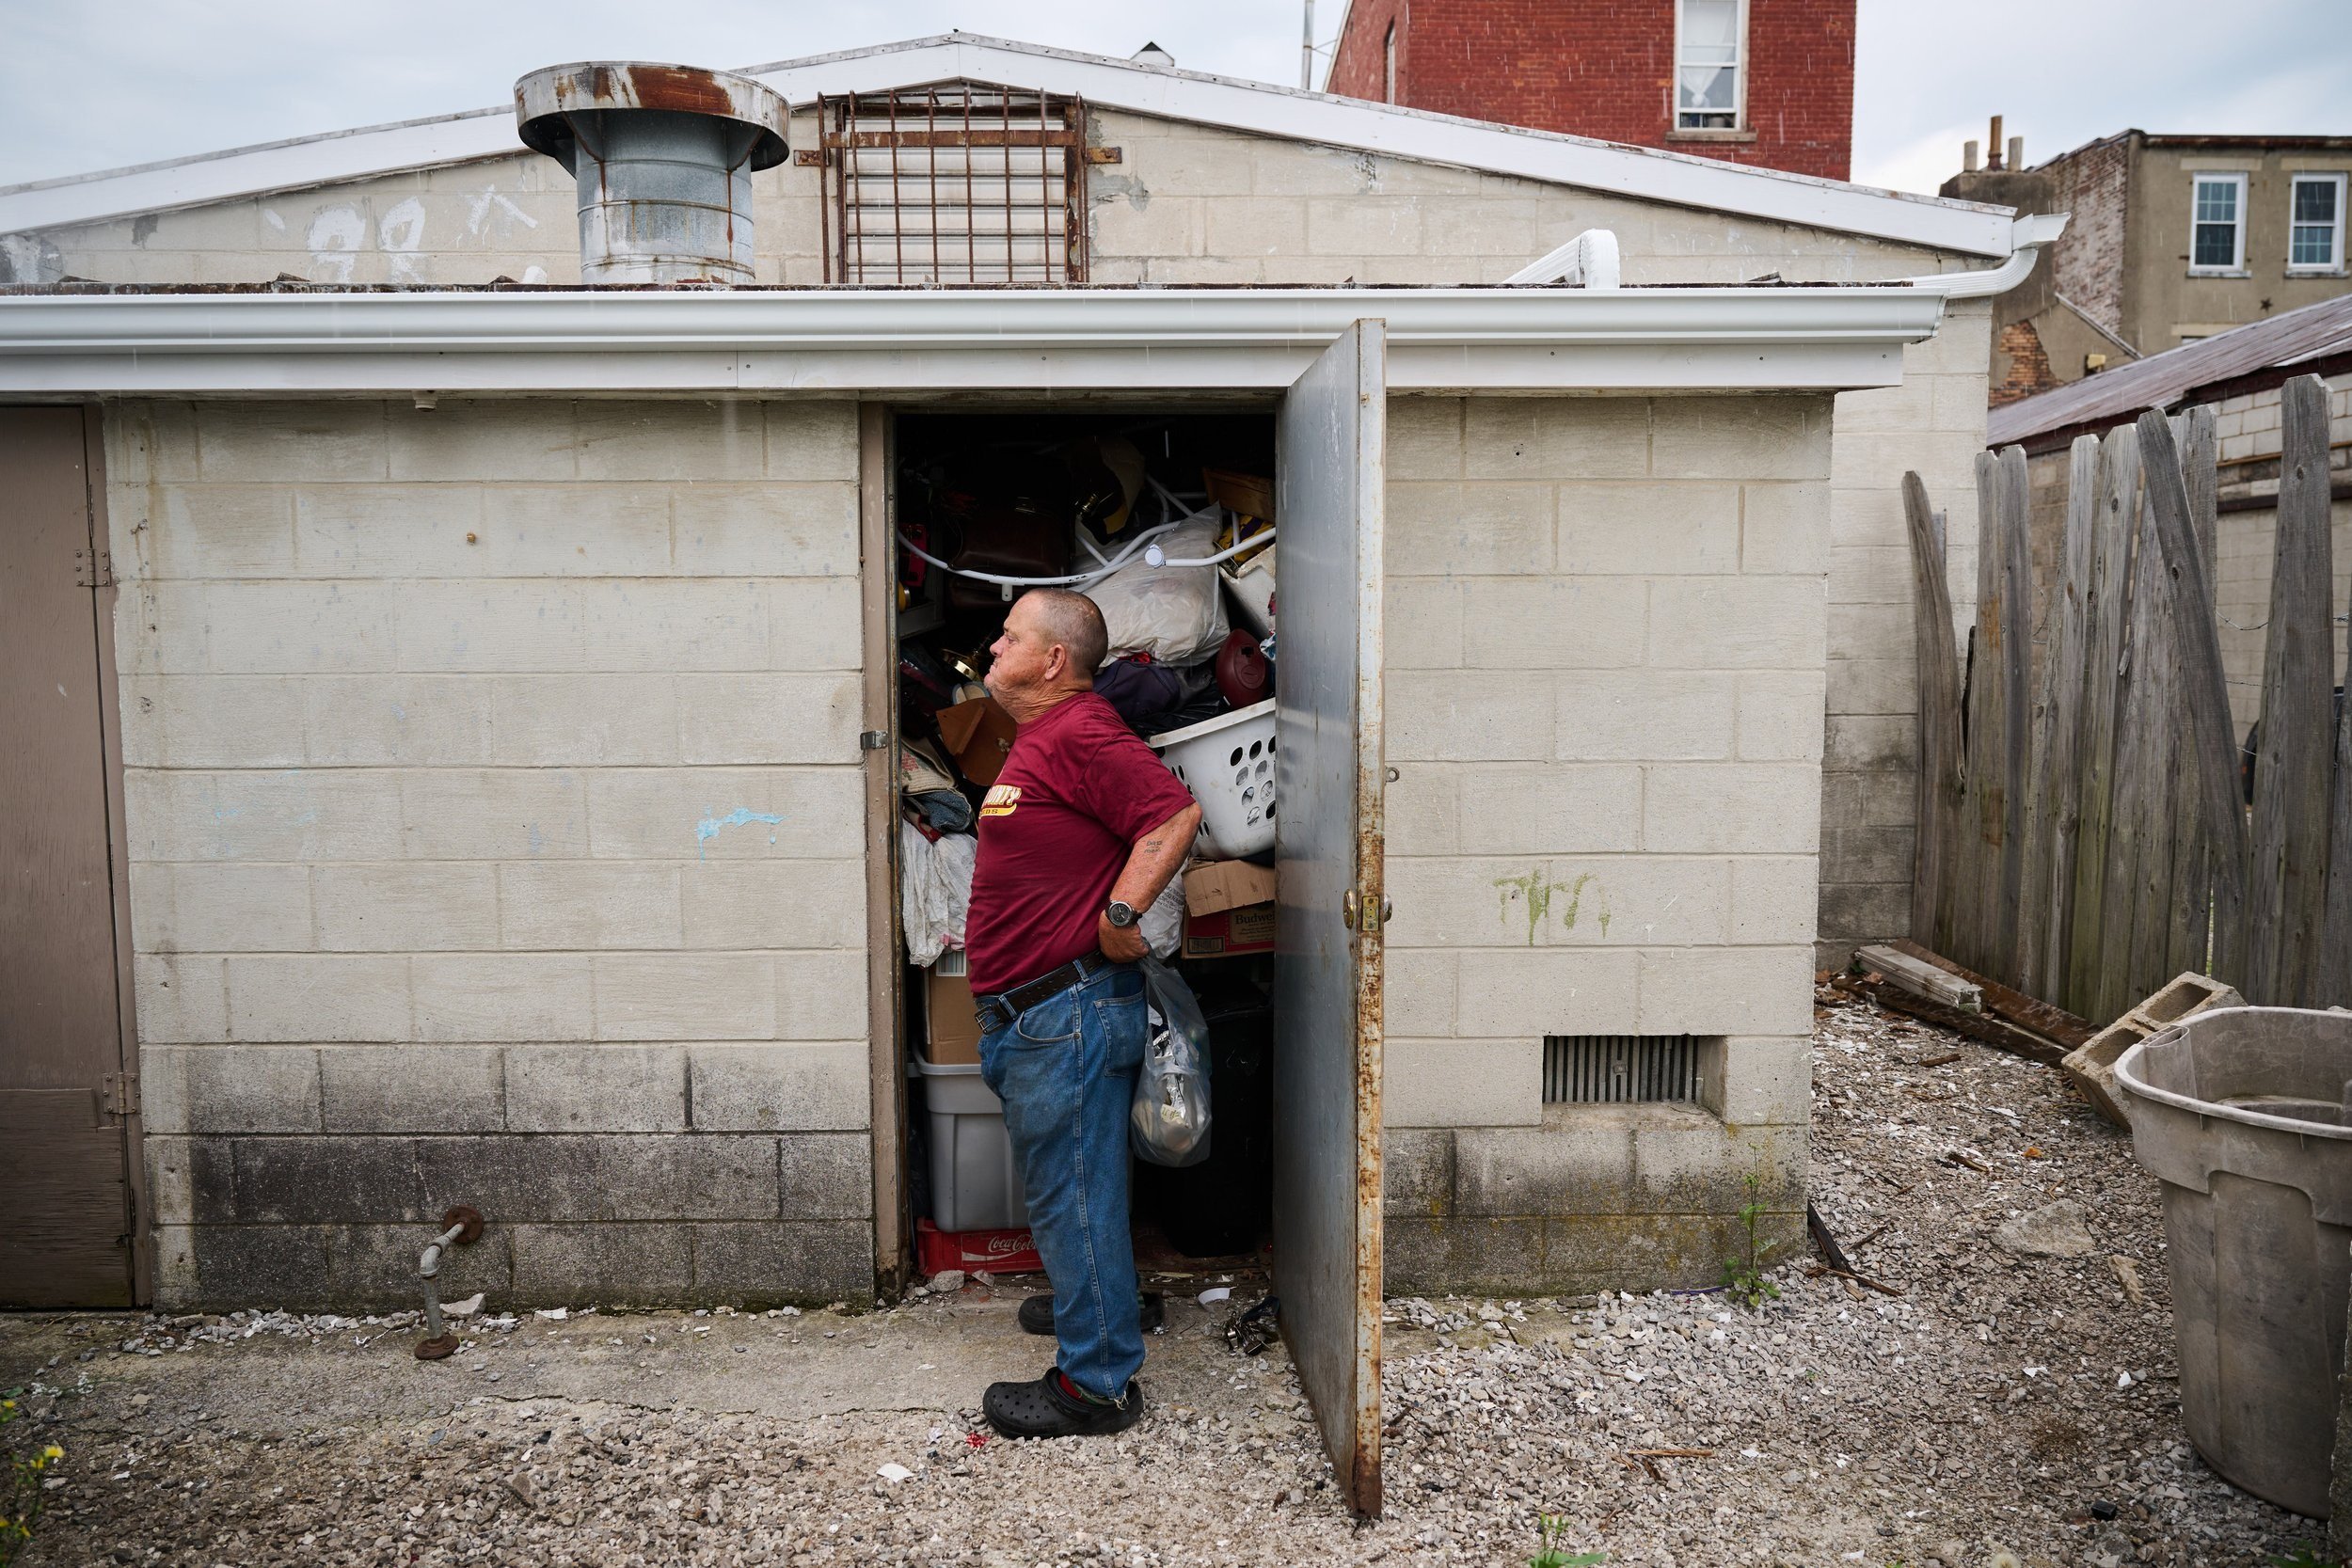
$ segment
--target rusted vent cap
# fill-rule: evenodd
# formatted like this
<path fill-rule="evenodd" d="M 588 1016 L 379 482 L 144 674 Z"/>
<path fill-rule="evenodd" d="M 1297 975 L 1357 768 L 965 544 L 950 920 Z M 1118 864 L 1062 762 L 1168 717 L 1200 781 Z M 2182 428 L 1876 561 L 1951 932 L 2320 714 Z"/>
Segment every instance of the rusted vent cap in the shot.
<path fill-rule="evenodd" d="M 571 167 L 576 131 L 569 117 L 585 113 L 646 110 L 712 117 L 737 122 L 751 137 L 749 167 L 761 170 L 782 163 L 787 152 L 788 107 L 784 98 L 755 79 L 724 71 L 649 62 L 582 62 L 541 69 L 516 83 L 515 99 L 520 138 L 526 145 Z"/>

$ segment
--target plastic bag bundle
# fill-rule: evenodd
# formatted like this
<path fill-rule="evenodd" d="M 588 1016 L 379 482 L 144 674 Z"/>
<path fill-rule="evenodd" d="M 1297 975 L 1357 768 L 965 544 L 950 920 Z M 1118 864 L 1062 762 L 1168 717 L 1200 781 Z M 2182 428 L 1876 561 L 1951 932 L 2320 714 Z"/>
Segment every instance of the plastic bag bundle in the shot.
<path fill-rule="evenodd" d="M 950 833 L 934 842 L 903 819 L 900 823 L 901 913 L 910 961 L 919 967 L 930 967 L 945 949 L 965 945 L 966 922 L 977 859 L 977 839 L 967 834 Z"/>
<path fill-rule="evenodd" d="M 1148 1042 L 1131 1109 L 1130 1142 L 1136 1156 L 1149 1163 L 1176 1168 L 1197 1164 L 1208 1158 L 1211 1117 L 1207 1025 L 1196 999 L 1182 977 L 1155 958 L 1143 958 L 1148 1021 Z"/>
<path fill-rule="evenodd" d="M 1143 912 L 1139 925 L 1151 954 L 1156 958 L 1164 960 L 1173 957 L 1180 944 L 1184 904 L 1183 880 L 1180 875 L 1172 879 L 1158 899 Z"/>
<path fill-rule="evenodd" d="M 1213 657 L 1227 639 L 1229 626 L 1216 566 L 1153 566 L 1142 554 L 1084 591 L 1104 615 L 1110 654 L 1115 656 L 1144 652 L 1164 666 L 1184 667 Z M 1216 520 L 1212 514 L 1180 525 L 1154 540 L 1166 560 L 1200 560 L 1216 554 Z"/>

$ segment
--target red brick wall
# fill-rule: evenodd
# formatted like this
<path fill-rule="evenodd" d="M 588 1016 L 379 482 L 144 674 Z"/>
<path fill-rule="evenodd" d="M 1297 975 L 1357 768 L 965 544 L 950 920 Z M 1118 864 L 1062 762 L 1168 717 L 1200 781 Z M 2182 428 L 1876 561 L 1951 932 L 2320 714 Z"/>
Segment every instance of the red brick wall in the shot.
<path fill-rule="evenodd" d="M 1989 389 L 1989 406 L 1997 407 L 2058 386 L 2037 330 L 2030 321 L 2017 321 L 2002 327 L 1997 336 L 1994 356 L 1995 377 Z"/>
<path fill-rule="evenodd" d="M 1328 91 L 1377 101 L 1382 98 L 1383 40 L 1391 22 L 1397 24 L 1398 102 L 1413 107 L 1840 179 L 1850 175 L 1855 0 L 1748 0 L 1746 128 L 1753 141 L 1678 140 L 1671 137 L 1675 0 L 1354 0 L 1335 52 Z"/>

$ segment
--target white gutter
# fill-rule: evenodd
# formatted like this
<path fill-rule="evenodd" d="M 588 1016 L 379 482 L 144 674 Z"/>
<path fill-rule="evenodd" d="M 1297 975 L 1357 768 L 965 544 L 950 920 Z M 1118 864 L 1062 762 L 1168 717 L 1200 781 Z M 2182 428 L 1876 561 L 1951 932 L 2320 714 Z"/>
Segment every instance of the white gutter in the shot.
<path fill-rule="evenodd" d="M 1947 298 L 1978 298 L 2002 294 L 2022 282 L 2031 274 L 2041 248 L 2056 242 L 2067 226 L 2072 214 L 2029 214 L 2013 220 L 2011 254 L 2000 266 L 1990 270 L 1925 276 L 1905 280 L 1913 287 L 1939 293 Z"/>
<path fill-rule="evenodd" d="M 946 36 L 751 68 L 745 71 L 802 107 L 820 94 L 871 93 L 932 82 L 972 80 L 1083 97 L 1094 107 L 1529 179 L 1603 194 L 1991 257 L 2007 255 L 2010 214 L 2006 209 L 1890 191 L 1691 155 L 1537 131 L 966 34 Z M 24 232 L 519 153 L 510 104 L 495 107 L 0 189 L 0 234 Z"/>
<path fill-rule="evenodd" d="M 215 293 L 30 293 L 0 295 L 0 393 L 42 396 L 448 391 L 959 391 L 975 389 L 1280 388 L 1356 319 L 1387 321 L 1391 387 L 1401 389 L 1832 388 L 1899 384 L 1902 347 L 1936 331 L 1944 301 L 1931 291 L 1894 286 L 1623 291 L 1462 289 L 771 290 Z"/>

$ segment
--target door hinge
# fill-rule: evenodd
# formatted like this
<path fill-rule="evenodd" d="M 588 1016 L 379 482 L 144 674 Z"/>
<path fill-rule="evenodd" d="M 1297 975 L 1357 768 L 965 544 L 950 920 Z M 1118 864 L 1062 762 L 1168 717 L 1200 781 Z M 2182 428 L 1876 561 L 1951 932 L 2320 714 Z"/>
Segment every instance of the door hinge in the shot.
<path fill-rule="evenodd" d="M 114 585 L 109 551 L 93 548 L 82 548 L 74 551 L 76 586 L 87 588 L 101 588 Z"/>
<path fill-rule="evenodd" d="M 873 752 L 886 750 L 889 744 L 889 736 L 887 732 L 879 730 L 862 731 L 859 737 L 861 751 Z"/>
<path fill-rule="evenodd" d="M 140 1111 L 138 1076 L 133 1073 L 110 1072 L 103 1075 L 100 1090 L 101 1110 L 105 1117 L 125 1117 L 138 1115 Z"/>

